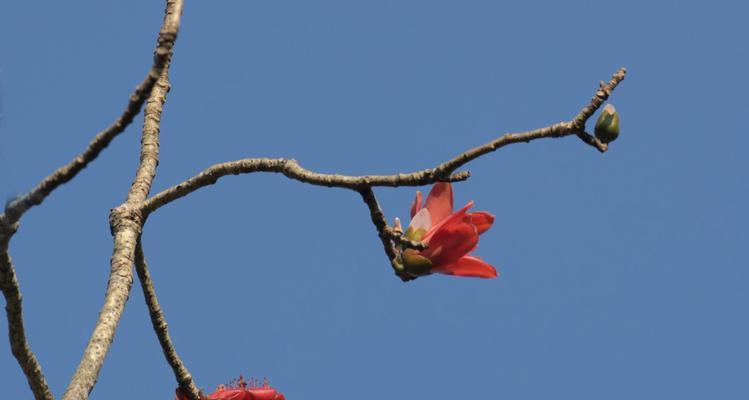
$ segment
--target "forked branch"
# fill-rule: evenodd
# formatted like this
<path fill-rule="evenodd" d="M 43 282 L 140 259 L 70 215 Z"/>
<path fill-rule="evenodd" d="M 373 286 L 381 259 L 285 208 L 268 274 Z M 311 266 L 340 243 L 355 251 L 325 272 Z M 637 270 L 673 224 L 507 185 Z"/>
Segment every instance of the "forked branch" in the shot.
<path fill-rule="evenodd" d="M 589 102 L 572 120 L 561 122 L 545 127 L 521 133 L 508 133 L 490 142 L 466 151 L 451 159 L 432 168 L 414 172 L 391 175 L 376 175 L 352 176 L 319 173 L 302 168 L 296 160 L 279 158 L 251 158 L 213 165 L 195 176 L 183 182 L 156 194 L 142 203 L 139 210 L 145 218 L 159 208 L 201 188 L 215 183 L 224 176 L 260 172 L 281 173 L 289 178 L 314 185 L 345 188 L 359 192 L 369 209 L 374 224 L 396 274 L 406 281 L 394 246 L 398 245 L 423 249 L 423 244 L 412 242 L 399 235 L 387 222 L 378 204 L 372 188 L 380 186 L 396 187 L 403 186 L 418 186 L 430 184 L 440 181 L 463 181 L 471 175 L 466 171 L 454 172 L 459 168 L 478 157 L 495 151 L 509 144 L 531 141 L 544 138 L 559 138 L 572 135 L 576 135 L 585 143 L 602 152 L 608 151 L 607 145 L 585 131 L 586 122 L 608 98 L 616 87 L 625 78 L 626 68 L 620 68 L 607 83 L 601 82 L 599 88 Z"/>
<path fill-rule="evenodd" d="M 40 204 L 56 189 L 73 178 L 98 156 L 133 120 L 138 113 L 168 64 L 177 35 L 182 8 L 182 0 L 168 0 L 166 8 L 166 15 L 160 32 L 152 66 L 146 77 L 135 89 L 124 111 L 109 127 L 98 133 L 83 152 L 66 165 L 62 166 L 45 178 L 29 192 L 7 203 L 4 211 L 0 216 L 0 287 L 6 300 L 6 316 L 8 320 L 9 336 L 12 351 L 23 371 L 36 398 L 49 400 L 53 397 L 46 383 L 39 364 L 26 339 L 22 311 L 22 300 L 18 281 L 8 250 L 10 240 L 16 231 L 21 217 L 32 207 Z"/>
<path fill-rule="evenodd" d="M 94 329 L 85 349 L 81 360 L 62 398 L 64 400 L 86 400 L 96 381 L 99 373 L 112 342 L 132 286 L 133 276 L 132 270 L 136 245 L 139 239 L 144 220 L 140 214 L 132 205 L 140 203 L 148 195 L 158 162 L 159 133 L 162 108 L 169 87 L 168 76 L 168 68 L 179 29 L 183 6 L 183 0 L 167 0 L 165 20 L 160 31 L 156 57 L 165 57 L 165 65 L 158 77 L 158 83 L 150 90 L 149 101 L 144 118 L 141 142 L 141 156 L 135 179 L 130 188 L 126 203 L 112 210 L 110 217 L 110 226 L 114 239 L 113 254 L 110 262 L 111 268 L 103 305 Z"/>

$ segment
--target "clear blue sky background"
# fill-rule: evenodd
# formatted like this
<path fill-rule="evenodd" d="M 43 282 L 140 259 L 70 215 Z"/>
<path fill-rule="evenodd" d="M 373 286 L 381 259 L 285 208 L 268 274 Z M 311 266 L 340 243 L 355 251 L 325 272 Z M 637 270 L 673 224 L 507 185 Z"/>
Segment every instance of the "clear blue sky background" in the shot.
<path fill-rule="evenodd" d="M 188 1 L 172 70 L 172 87 L 163 118 L 161 163 L 154 190 L 173 185 L 214 163 L 257 156 L 294 157 L 310 169 L 351 174 L 405 172 L 428 167 L 505 132 L 528 130 L 571 118 L 620 65 L 631 71 L 612 99 L 622 116 L 622 136 L 603 156 L 574 137 L 514 145 L 470 164 L 472 179 L 455 187 L 457 205 L 472 200 L 498 217 L 493 229 L 481 237 L 478 254 L 499 267 L 499 280 L 478 280 L 433 276 L 405 284 L 394 278 L 361 198 L 349 191 L 314 187 L 271 175 L 234 176 L 157 212 L 145 226 L 144 246 L 176 346 L 200 386 L 210 390 L 238 375 L 267 377 L 291 399 L 749 399 L 749 281 L 748 222 L 749 31 L 747 2 L 602 1 L 538 2 L 381 0 L 377 1 Z M 132 89 L 147 72 L 164 5 L 158 1 L 4 2 L 0 9 L 0 78 L 3 104 L 0 132 L 0 191 L 4 198 L 25 191 L 77 153 L 121 112 Z M 107 211 L 123 201 L 136 167 L 140 118 L 96 162 L 27 215 L 11 246 L 23 292 L 28 338 L 56 395 L 61 395 L 80 358 L 102 301 L 112 251 Z M 172 399 L 175 383 L 152 331 L 137 282 L 92 399 Z M 0 343 L 0 379 L 4 398 L 31 398 L 5 338 Z M 386 216 L 406 219 L 414 188 L 377 189 Z"/>

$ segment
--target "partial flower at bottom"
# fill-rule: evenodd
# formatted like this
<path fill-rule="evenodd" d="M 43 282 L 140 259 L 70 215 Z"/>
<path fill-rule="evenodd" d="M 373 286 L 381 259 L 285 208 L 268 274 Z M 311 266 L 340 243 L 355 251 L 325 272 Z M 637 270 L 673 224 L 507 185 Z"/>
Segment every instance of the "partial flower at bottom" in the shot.
<path fill-rule="evenodd" d="M 219 385 L 215 391 L 207 396 L 201 395 L 201 400 L 285 400 L 284 395 L 270 386 L 269 382 L 266 380 L 262 383 L 251 379 L 248 384 L 240 374 L 240 378 L 232 382 L 228 385 Z M 176 400 L 189 400 L 189 397 L 183 392 L 181 388 L 176 389 Z"/>

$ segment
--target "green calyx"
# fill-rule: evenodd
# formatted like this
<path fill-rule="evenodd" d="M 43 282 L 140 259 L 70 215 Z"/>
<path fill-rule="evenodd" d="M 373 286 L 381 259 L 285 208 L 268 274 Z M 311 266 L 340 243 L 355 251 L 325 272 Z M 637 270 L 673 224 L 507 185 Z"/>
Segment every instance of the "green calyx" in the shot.
<path fill-rule="evenodd" d="M 416 250 L 410 249 L 406 249 L 402 254 L 403 265 L 404 265 L 406 272 L 415 276 L 421 276 L 431 273 L 432 263 L 429 259 L 419 254 Z"/>
<path fill-rule="evenodd" d="M 603 143 L 608 143 L 614 141 L 618 137 L 620 132 L 619 123 L 619 116 L 612 104 L 607 104 L 602 111 L 595 125 L 595 136 Z"/>
<path fill-rule="evenodd" d="M 405 233 L 404 236 L 410 240 L 415 241 L 421 241 L 421 240 L 426 233 L 426 229 L 423 228 L 415 229 L 413 227 L 409 227 Z"/>

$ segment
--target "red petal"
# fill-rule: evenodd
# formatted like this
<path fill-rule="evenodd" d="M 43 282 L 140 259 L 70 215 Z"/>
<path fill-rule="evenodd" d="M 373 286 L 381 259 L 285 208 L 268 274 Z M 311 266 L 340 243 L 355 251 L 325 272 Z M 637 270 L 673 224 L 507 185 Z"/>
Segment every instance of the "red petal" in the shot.
<path fill-rule="evenodd" d="M 425 208 L 429 209 L 432 219 L 432 224 L 435 225 L 442 221 L 453 213 L 453 195 L 451 185 L 450 183 L 442 182 L 437 182 L 432 188 L 426 200 Z"/>
<path fill-rule="evenodd" d="M 433 218 L 430 214 L 432 225 L 430 229 L 422 239 L 422 241 L 427 241 L 438 231 L 444 226 L 450 224 L 459 223 L 466 218 L 467 212 L 473 205 L 473 201 L 470 201 L 462 208 L 440 222 L 435 224 Z"/>
<path fill-rule="evenodd" d="M 244 389 L 226 389 L 222 390 L 219 390 L 208 396 L 209 400 L 251 400 L 253 399 L 248 391 Z"/>
<path fill-rule="evenodd" d="M 433 233 L 428 242 L 429 247 L 420 254 L 432 260 L 433 265 L 433 269 L 437 268 L 441 265 L 451 264 L 470 252 L 476 245 L 479 239 L 477 229 L 463 213 L 462 219 L 453 218 L 456 215 L 460 216 L 460 213 L 456 213 L 445 221 L 448 221 Z"/>
<path fill-rule="evenodd" d="M 481 234 L 488 230 L 492 225 L 495 219 L 494 215 L 487 212 L 482 211 L 478 211 L 470 214 L 471 218 L 471 222 L 475 225 L 477 229 L 479 234 Z"/>
<path fill-rule="evenodd" d="M 414 200 L 412 203 L 410 211 L 411 218 L 413 218 L 416 213 L 423 207 L 421 207 L 422 201 L 422 194 L 420 191 L 416 191 L 416 195 Z"/>
<path fill-rule="evenodd" d="M 498 275 L 496 269 L 491 265 L 476 257 L 468 256 L 464 256 L 453 263 L 448 265 L 444 265 L 434 269 L 433 271 L 449 275 L 468 277 L 489 278 L 496 278 Z"/>
<path fill-rule="evenodd" d="M 246 400 L 279 400 L 278 393 L 275 389 L 269 388 L 264 388 L 260 389 L 250 389 L 249 392 L 251 395 Z"/>

